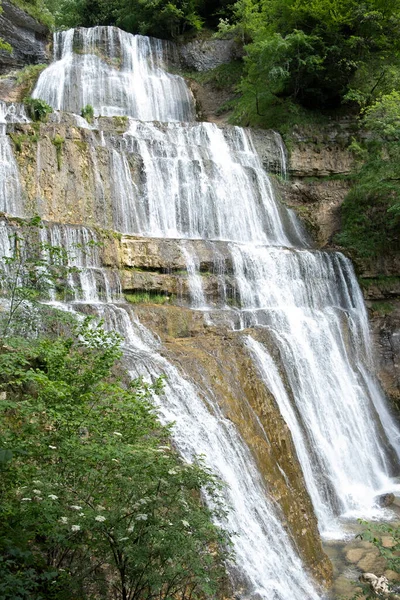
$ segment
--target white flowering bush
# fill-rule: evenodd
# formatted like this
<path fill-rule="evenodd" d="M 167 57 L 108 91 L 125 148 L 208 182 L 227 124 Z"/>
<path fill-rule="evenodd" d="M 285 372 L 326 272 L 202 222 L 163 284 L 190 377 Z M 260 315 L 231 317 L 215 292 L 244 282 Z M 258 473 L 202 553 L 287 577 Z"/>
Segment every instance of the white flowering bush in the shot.
<path fill-rule="evenodd" d="M 184 464 L 169 444 L 169 429 L 160 425 L 151 402 L 152 393 L 161 393 L 161 382 L 149 386 L 140 381 L 128 383 L 115 375 L 114 363 L 120 357 L 119 338 L 86 321 L 73 336 L 30 341 L 29 346 L 9 339 L 0 352 L 0 389 L 3 393 L 0 410 L 0 599 L 45 600 L 104 598 L 120 598 L 126 600 L 214 597 L 224 579 L 224 561 L 227 556 L 227 535 L 213 523 L 214 515 L 221 519 L 223 512 L 218 503 L 218 481 L 200 464 Z M 212 511 L 202 503 L 201 488 L 216 500 Z"/>

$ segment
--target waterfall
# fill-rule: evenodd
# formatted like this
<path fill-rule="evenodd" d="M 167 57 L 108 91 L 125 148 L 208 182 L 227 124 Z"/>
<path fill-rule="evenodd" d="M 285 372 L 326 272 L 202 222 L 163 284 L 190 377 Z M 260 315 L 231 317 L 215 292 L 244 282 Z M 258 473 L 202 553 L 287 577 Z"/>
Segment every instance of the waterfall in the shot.
<path fill-rule="evenodd" d="M 271 247 L 255 244 L 230 244 L 228 246 L 231 257 L 237 298 L 241 316 L 239 328 L 258 327 L 264 329 L 272 348 L 278 349 L 279 365 L 274 361 L 267 346 L 247 336 L 247 345 L 266 386 L 273 395 L 292 434 L 298 456 L 318 520 L 321 534 L 328 538 L 344 537 L 343 520 L 350 518 L 377 518 L 379 511 L 373 502 L 376 496 L 387 491 L 400 491 L 400 486 L 393 484 L 394 466 L 400 455 L 400 433 L 387 408 L 380 389 L 370 371 L 373 367 L 367 316 L 362 296 L 349 260 L 337 253 Z M 231 322 L 237 328 L 237 318 Z"/>
<path fill-rule="evenodd" d="M 36 87 L 32 95 L 45 101 L 55 109 L 80 114 L 84 106 L 91 105 L 94 109 L 95 115 L 110 116 L 133 116 L 142 120 L 175 121 L 190 121 L 194 119 L 194 104 L 190 93 L 181 77 L 167 73 L 164 68 L 164 46 L 168 43 L 142 36 L 133 36 L 113 27 L 95 27 L 91 29 L 72 29 L 54 34 L 54 62 L 41 73 Z"/>
<path fill-rule="evenodd" d="M 14 103 L 8 104 L 0 100 L 0 212 L 16 216 L 24 216 L 23 196 L 19 178 L 18 168 L 14 157 L 9 139 L 6 133 L 7 123 L 20 122 L 28 122 L 23 106 Z"/>
<path fill-rule="evenodd" d="M 79 113 L 84 105 L 91 104 L 97 115 L 130 117 L 128 130 L 122 135 L 90 132 L 94 156 L 97 143 L 108 150 L 114 229 L 139 236 L 179 239 L 185 261 L 192 307 L 205 313 L 208 324 L 229 323 L 245 338 L 247 350 L 290 428 L 322 534 L 335 537 L 343 534 L 340 518 L 372 515 L 374 496 L 382 490 L 392 489 L 393 459 L 400 447 L 399 433 L 374 378 L 366 311 L 350 262 L 341 255 L 310 250 L 310 242 L 294 213 L 276 201 L 272 185 L 255 151 L 250 132 L 236 127 L 219 128 L 212 123 L 194 123 L 193 102 L 182 78 L 166 73 L 163 42 L 127 34 L 109 26 L 55 33 L 53 64 L 42 72 L 33 96 L 43 99 L 57 109 Z M 249 450 L 232 423 L 224 417 L 211 394 L 196 387 L 185 374 L 167 362 L 149 331 L 142 326 L 120 296 L 120 281 L 113 269 L 103 267 L 95 233 L 87 228 L 51 225 L 42 234 L 45 241 L 65 247 L 75 258 L 69 260 L 81 270 L 69 277 L 64 298 L 58 300 L 77 311 L 89 309 L 125 336 L 125 358 L 132 374 L 153 378 L 164 372 L 168 377 L 164 396 L 159 399 L 162 419 L 175 422 L 174 436 L 184 458 L 189 461 L 197 451 L 205 455 L 207 463 L 227 484 L 228 527 L 237 533 L 233 540 L 241 580 L 246 580 L 248 596 L 272 600 L 307 600 L 319 598 L 283 525 L 280 511 L 268 495 Z M 205 239 L 214 255 L 214 270 L 218 283 L 217 309 L 206 311 L 208 301 L 194 241 Z M 9 182 L 18 181 L 17 169 L 12 179 L 12 156 L 0 162 Z M 99 206 L 104 207 L 104 189 L 100 175 L 95 175 Z M 19 188 L 0 194 L 0 199 L 17 198 L 9 212 L 16 211 Z M 286 170 L 284 149 L 279 138 L 283 174 Z M 228 294 L 232 291 L 236 306 L 229 307 Z M 92 242 L 88 256 L 80 251 Z"/>
<path fill-rule="evenodd" d="M 204 400 L 204 389 L 200 395 L 193 384 L 182 376 L 158 351 L 159 344 L 146 328 L 140 324 L 116 290 L 112 299 L 106 295 L 105 302 L 101 300 L 95 279 L 86 275 L 91 270 L 102 272 L 104 281 L 110 281 L 110 274 L 102 267 L 96 234 L 86 228 L 52 224 L 41 231 L 41 241 L 66 249 L 70 266 L 80 267 L 79 277 L 69 279 L 68 286 L 73 293 L 67 308 L 78 312 L 88 307 L 104 321 L 106 328 L 116 331 L 124 337 L 124 359 L 133 377 L 143 376 L 152 382 L 162 374 L 167 376 L 163 395 L 155 399 L 158 405 L 161 420 L 165 423 L 174 423 L 173 432 L 174 440 L 184 459 L 190 461 L 197 455 L 203 455 L 207 464 L 222 480 L 226 485 L 222 492 L 228 511 L 227 521 L 222 524 L 234 535 L 233 539 L 235 563 L 232 567 L 233 571 L 238 571 L 238 580 L 252 597 L 256 596 L 270 600 L 316 600 L 320 597 L 305 571 L 293 543 L 282 525 L 280 512 L 269 498 L 252 456 L 232 422 L 225 418 L 214 399 L 209 395 Z M 3 226 L 0 230 L 0 248 L 7 249 L 10 228 Z"/>

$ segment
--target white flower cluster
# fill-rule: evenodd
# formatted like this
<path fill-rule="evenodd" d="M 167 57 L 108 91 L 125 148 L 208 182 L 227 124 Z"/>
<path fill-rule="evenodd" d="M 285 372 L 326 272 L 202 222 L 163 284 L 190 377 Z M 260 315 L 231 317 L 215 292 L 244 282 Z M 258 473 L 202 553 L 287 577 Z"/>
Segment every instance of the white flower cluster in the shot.
<path fill-rule="evenodd" d="M 99 515 L 95 517 L 95 521 L 102 522 L 104 522 L 106 519 L 107 518 L 101 515 Z"/>

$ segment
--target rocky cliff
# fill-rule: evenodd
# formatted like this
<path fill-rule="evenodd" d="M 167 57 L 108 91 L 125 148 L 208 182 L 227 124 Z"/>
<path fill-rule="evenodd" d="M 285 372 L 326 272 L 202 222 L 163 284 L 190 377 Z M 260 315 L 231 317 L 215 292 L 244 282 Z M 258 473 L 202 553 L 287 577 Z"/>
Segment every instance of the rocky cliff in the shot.
<path fill-rule="evenodd" d="M 320 582 L 327 583 L 331 576 L 330 566 L 321 548 L 316 521 L 289 431 L 272 396 L 267 391 L 245 347 L 246 331 L 233 332 L 230 324 L 221 317 L 219 324 L 210 325 L 202 312 L 189 309 L 190 288 L 185 253 L 186 244 L 179 240 L 139 237 L 120 234 L 123 215 L 118 204 L 119 189 L 114 170 L 126 141 L 124 134 L 129 122 L 121 117 L 97 119 L 96 130 L 78 126 L 77 118 L 67 115 L 55 115 L 45 124 L 8 124 L 8 133 L 21 178 L 25 214 L 40 214 L 51 228 L 53 222 L 93 228 L 103 240 L 102 263 L 109 271 L 118 270 L 125 297 L 132 303 L 141 322 L 160 337 L 163 355 L 202 388 L 210 390 L 224 414 L 235 424 L 252 451 L 268 489 L 281 508 L 285 523 L 302 555 L 306 565 Z M 220 295 L 221 277 L 230 302 L 235 303 L 234 282 L 230 255 L 226 242 L 191 241 L 187 244 L 196 251 L 205 296 L 210 304 L 217 302 Z M 130 152 L 125 166 L 129 170 L 135 187 L 142 186 L 142 161 L 139 153 Z M 269 160 L 278 166 L 279 145 L 274 133 L 266 133 L 264 142 L 270 149 Z M 258 333 L 268 344 L 268 334 Z M 231 350 L 227 358 L 226 347 Z"/>
<path fill-rule="evenodd" d="M 245 348 L 246 331 L 236 332 L 223 321 L 209 325 L 202 312 L 188 309 L 189 289 L 187 266 L 180 241 L 121 235 L 123 215 L 114 201 L 118 190 L 114 172 L 115 161 L 120 160 L 128 124 L 124 117 L 100 118 L 92 129 L 74 116 L 54 114 L 46 124 L 14 124 L 8 126 L 8 134 L 21 176 L 25 213 L 40 214 L 50 227 L 55 223 L 93 227 L 102 239 L 102 265 L 110 271 L 118 270 L 126 298 L 133 303 L 141 321 L 160 337 L 164 356 L 217 398 L 222 411 L 237 427 L 253 452 L 267 487 L 281 507 L 286 527 L 290 530 L 307 566 L 322 583 L 330 579 L 330 566 L 321 549 L 315 519 L 291 437 L 272 396 L 268 394 Z M 340 227 L 340 206 L 348 190 L 348 182 L 341 177 L 353 170 L 353 159 L 347 148 L 352 131 L 350 123 L 342 122 L 319 134 L 294 132 L 289 157 L 275 132 L 254 131 L 254 142 L 266 168 L 276 174 L 275 185 L 284 202 L 294 207 L 308 224 L 319 246 L 331 245 L 334 234 Z M 400 366 L 398 361 L 400 313 L 397 307 L 399 292 L 395 265 L 391 262 L 386 265 L 358 265 L 371 315 L 383 384 L 393 398 L 400 379 Z M 195 246 L 205 296 L 210 304 L 217 301 L 222 279 L 230 302 L 235 303 L 231 259 L 223 241 L 210 248 L 210 242 L 196 240 L 189 242 Z M 142 184 L 143 164 L 139 153 L 131 152 L 124 165 L 138 189 Z M 27 52 L 24 58 L 22 45 L 19 62 L 9 67 L 45 60 L 43 42 L 38 31 L 37 54 Z M 186 61 L 196 58 L 199 48 L 195 45 L 186 50 Z M 256 334 L 268 346 L 268 331 L 260 331 Z M 288 159 L 289 181 L 282 169 L 283 158 Z M 208 68 L 208 60 L 201 58 L 196 68 Z M 215 262 L 216 248 L 219 264 Z"/>
<path fill-rule="evenodd" d="M 12 46 L 12 54 L 0 50 L 0 74 L 4 74 L 16 69 L 21 69 L 27 65 L 45 63 L 49 61 L 48 49 L 49 37 L 50 33 L 47 27 L 43 25 L 15 5 L 6 0 L 3 0 L 1 4 L 3 11 L 0 15 L 0 33 L 2 38 Z"/>

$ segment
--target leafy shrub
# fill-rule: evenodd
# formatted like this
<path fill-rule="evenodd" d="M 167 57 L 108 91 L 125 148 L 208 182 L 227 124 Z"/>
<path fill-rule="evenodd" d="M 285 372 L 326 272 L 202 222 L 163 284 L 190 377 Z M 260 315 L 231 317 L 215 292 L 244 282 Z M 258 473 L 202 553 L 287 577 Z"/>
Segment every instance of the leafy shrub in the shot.
<path fill-rule="evenodd" d="M 368 159 L 355 177 L 355 182 L 341 208 L 342 220 L 341 232 L 335 237 L 338 243 L 353 250 L 359 255 L 365 257 L 372 257 L 395 252 L 400 250 L 400 150 L 397 143 L 383 145 L 375 143 L 369 145 Z"/>
<path fill-rule="evenodd" d="M 81 115 L 84 118 L 89 122 L 87 123 L 92 123 L 94 118 L 94 107 L 89 104 L 82 108 Z"/>
<path fill-rule="evenodd" d="M 49 113 L 53 112 L 53 110 L 44 100 L 30 97 L 29 97 L 23 102 L 27 108 L 28 113 L 31 118 L 35 121 L 40 121 L 45 122 Z"/>
<path fill-rule="evenodd" d="M 87 318 L 72 335 L 34 341 L 10 340 L 0 353 L 0 389 L 4 397 L 0 409 L 0 596 L 5 600 L 20 598 L 32 600 L 47 598 L 55 600 L 101 598 L 141 600 L 214 596 L 223 582 L 226 536 L 212 521 L 212 517 L 223 517 L 217 494 L 219 485 L 214 476 L 199 462 L 192 465 L 183 462 L 169 444 L 169 428 L 159 425 L 152 403 L 153 394 L 162 392 L 162 381 L 149 385 L 140 380 L 129 382 L 113 368 L 121 354 L 118 335 L 104 331 Z M 201 500 L 200 489 L 205 489 L 215 501 L 215 507 L 209 510 Z"/>

